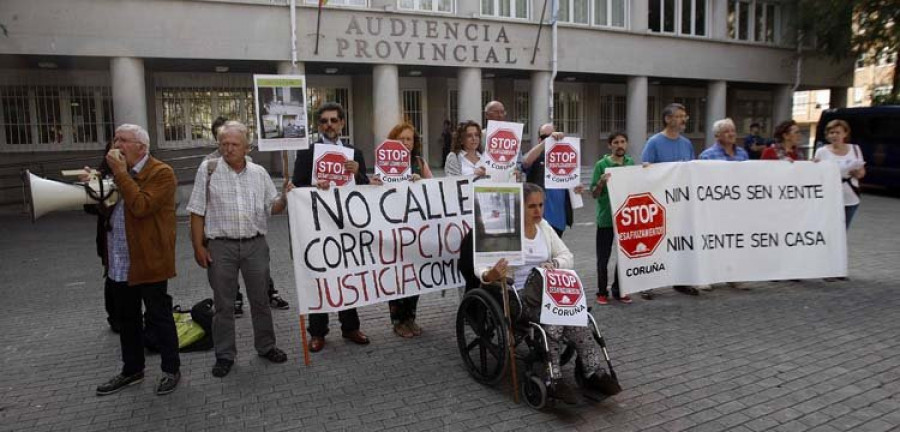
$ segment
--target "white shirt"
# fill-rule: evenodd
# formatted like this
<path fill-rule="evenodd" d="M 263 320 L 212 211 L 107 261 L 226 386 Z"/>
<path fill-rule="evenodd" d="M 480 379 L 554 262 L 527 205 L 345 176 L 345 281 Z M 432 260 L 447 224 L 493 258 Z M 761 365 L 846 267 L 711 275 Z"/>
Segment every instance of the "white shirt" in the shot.
<path fill-rule="evenodd" d="M 859 187 L 859 181 L 855 178 L 851 178 L 849 172 L 852 168 L 851 166 L 857 161 L 863 161 L 862 151 L 855 144 L 848 144 L 848 150 L 845 155 L 840 156 L 832 152 L 829 147 L 821 147 L 815 151 L 815 158 L 821 161 L 832 161 L 838 164 L 842 179 L 847 179 L 849 178 L 854 187 Z M 845 206 L 860 205 L 860 199 L 847 182 L 842 181 L 843 197 Z"/>
<path fill-rule="evenodd" d="M 209 199 L 207 199 L 206 187 L 208 174 L 207 167 L 209 160 L 202 162 L 198 170 L 187 211 L 205 217 L 205 236 L 210 239 L 221 238 L 237 239 L 254 237 L 259 234 L 263 235 L 267 234 L 267 220 L 277 196 L 276 188 L 267 171 L 261 166 L 247 160 L 245 168 L 239 173 L 235 171 L 223 159 L 219 159 L 209 182 Z"/>
<path fill-rule="evenodd" d="M 528 239 L 527 236 L 523 236 L 524 240 L 523 248 L 525 265 L 516 267 L 514 274 L 514 283 L 517 290 L 523 289 L 527 278 L 533 268 L 551 260 L 550 250 L 545 238 L 538 229 L 534 239 Z"/>
<path fill-rule="evenodd" d="M 458 155 L 460 162 L 461 173 L 465 176 L 474 175 L 477 168 L 483 166 L 482 158 L 481 154 L 476 151 L 475 153 L 478 157 L 479 161 L 476 163 L 471 162 L 466 156 L 466 152 L 461 150 Z"/>

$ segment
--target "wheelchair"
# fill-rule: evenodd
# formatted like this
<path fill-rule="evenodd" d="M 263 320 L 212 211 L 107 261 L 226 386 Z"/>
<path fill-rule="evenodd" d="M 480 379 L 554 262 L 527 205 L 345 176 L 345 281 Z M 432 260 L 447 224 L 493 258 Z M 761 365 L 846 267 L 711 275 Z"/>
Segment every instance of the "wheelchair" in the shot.
<path fill-rule="evenodd" d="M 519 374 L 519 387 L 525 403 L 536 409 L 542 409 L 555 401 L 549 395 L 548 389 L 552 380 L 563 378 L 553 376 L 550 361 L 549 339 L 540 324 L 526 318 L 523 300 L 511 284 L 507 283 L 510 306 L 510 316 L 514 331 L 515 359 L 509 359 L 509 324 L 504 315 L 500 287 L 493 285 L 468 288 L 458 308 L 456 320 L 456 329 L 458 349 L 466 369 L 475 380 L 483 384 L 496 385 L 505 376 L 511 360 L 516 361 Z M 599 400 L 617 393 L 621 390 L 606 348 L 606 344 L 592 315 L 588 314 L 590 327 L 595 341 L 601 348 L 610 373 L 602 378 L 603 386 L 602 393 L 585 392 L 586 397 Z M 575 344 L 569 343 L 561 354 L 560 365 L 566 365 L 575 355 Z M 584 390 L 583 368 L 580 358 L 575 358 L 575 372 L 576 384 Z M 540 273 L 533 269 L 526 284 L 535 283 L 531 278 L 541 278 Z"/>

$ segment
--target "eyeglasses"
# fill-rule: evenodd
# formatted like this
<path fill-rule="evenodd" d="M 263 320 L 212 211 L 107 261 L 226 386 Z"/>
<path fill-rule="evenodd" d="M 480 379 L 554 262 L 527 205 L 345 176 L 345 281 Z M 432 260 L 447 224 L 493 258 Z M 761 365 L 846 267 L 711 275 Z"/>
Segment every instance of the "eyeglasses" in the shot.
<path fill-rule="evenodd" d="M 338 124 L 341 120 L 340 118 L 336 117 L 332 117 L 330 118 L 320 118 L 318 119 L 318 123 L 323 125 L 329 123 L 334 124 Z"/>

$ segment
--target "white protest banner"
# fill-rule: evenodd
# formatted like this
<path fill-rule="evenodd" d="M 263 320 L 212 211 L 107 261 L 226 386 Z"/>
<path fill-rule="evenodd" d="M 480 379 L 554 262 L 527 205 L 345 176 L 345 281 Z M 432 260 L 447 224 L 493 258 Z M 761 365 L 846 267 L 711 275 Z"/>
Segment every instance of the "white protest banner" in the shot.
<path fill-rule="evenodd" d="M 380 176 L 381 180 L 385 183 L 396 183 L 412 179 L 411 158 L 411 152 L 401 142 L 393 140 L 386 140 L 376 147 L 375 152 L 375 173 Z"/>
<path fill-rule="evenodd" d="M 618 274 L 622 294 L 628 294 L 668 285 L 695 285 L 729 282 L 793 279 L 845 276 L 847 272 L 846 234 L 840 180 L 837 165 L 828 163 L 765 161 L 728 162 L 720 161 L 694 161 L 682 163 L 667 163 L 611 169 L 609 187 L 614 229 L 618 245 Z"/>
<path fill-rule="evenodd" d="M 457 177 L 425 180 L 391 186 L 351 186 L 321 190 L 314 188 L 296 188 L 291 191 L 288 200 L 295 280 L 301 313 L 328 313 L 462 286 L 466 283 L 459 269 L 459 257 L 463 238 L 472 228 L 472 208 L 470 179 Z"/>
<path fill-rule="evenodd" d="M 344 163 L 353 160 L 354 149 L 342 146 L 323 144 L 316 144 L 314 147 L 314 159 L 312 177 L 311 175 L 312 183 L 315 186 L 317 181 L 322 179 L 327 180 L 332 184 L 337 186 L 350 185 L 355 185 L 355 178 L 353 174 L 345 170 Z"/>
<path fill-rule="evenodd" d="M 585 327 L 588 323 L 586 303 L 583 286 L 580 279 L 574 270 L 557 269 L 549 270 L 538 268 L 542 275 L 544 283 L 541 307 L 540 323 L 551 325 L 578 326 Z"/>
<path fill-rule="evenodd" d="M 254 75 L 254 101 L 256 110 L 257 142 L 260 151 L 294 150 L 307 149 L 309 145 L 308 134 L 306 92 L 306 81 L 304 75 Z"/>
<path fill-rule="evenodd" d="M 580 184 L 580 164 L 581 160 L 580 153 L 580 138 L 572 137 L 566 137 L 559 141 L 549 137 L 545 142 L 545 157 L 544 184 L 546 189 L 569 189 L 574 188 Z"/>
<path fill-rule="evenodd" d="M 489 120 L 486 129 L 485 152 L 483 157 L 487 173 L 494 182 L 514 182 L 513 173 L 518 159 L 523 129 L 523 123 L 506 122 Z"/>
<path fill-rule="evenodd" d="M 472 187 L 475 200 L 475 229 L 473 233 L 473 243 L 475 268 L 492 266 L 501 259 L 506 259 L 510 265 L 520 265 L 524 264 L 523 240 L 524 234 L 523 188 L 521 183 L 495 183 L 486 181 L 473 183 Z"/>

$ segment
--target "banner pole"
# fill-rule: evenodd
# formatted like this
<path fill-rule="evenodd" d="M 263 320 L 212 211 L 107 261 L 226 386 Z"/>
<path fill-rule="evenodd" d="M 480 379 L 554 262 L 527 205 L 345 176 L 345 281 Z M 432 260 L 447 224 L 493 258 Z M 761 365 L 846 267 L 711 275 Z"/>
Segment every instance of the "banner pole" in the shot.
<path fill-rule="evenodd" d="M 510 362 L 510 370 L 514 402 L 517 404 L 519 403 L 518 396 L 518 378 L 516 368 L 515 345 L 513 326 L 513 322 L 511 316 L 509 301 L 509 296 L 507 291 L 506 276 L 504 273 L 501 278 L 502 301 L 503 301 L 504 314 L 508 324 L 507 330 L 509 358 Z"/>
<path fill-rule="evenodd" d="M 305 315 L 300 313 L 299 318 L 301 336 L 301 340 L 304 363 L 308 367 L 311 363 L 307 337 Z M 281 154 L 282 158 L 282 169 L 285 179 L 290 179 L 289 160 L 289 154 L 287 150 L 282 150 Z M 290 233 L 290 216 L 288 219 L 288 227 Z"/>

